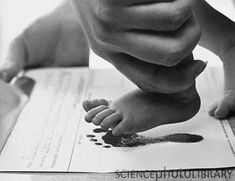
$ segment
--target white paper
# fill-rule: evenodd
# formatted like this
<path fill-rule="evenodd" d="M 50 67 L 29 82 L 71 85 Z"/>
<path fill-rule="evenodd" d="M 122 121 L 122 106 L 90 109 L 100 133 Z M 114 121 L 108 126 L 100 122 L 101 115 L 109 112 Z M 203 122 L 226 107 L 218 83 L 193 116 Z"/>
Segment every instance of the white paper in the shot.
<path fill-rule="evenodd" d="M 8 137 L 11 132 L 19 114 L 23 107 L 23 106 L 27 100 L 27 97 L 19 90 L 15 87 L 4 82 L 0 80 L 0 153 Z"/>
<path fill-rule="evenodd" d="M 218 168 L 235 166 L 234 146 L 235 142 L 234 136 L 230 127 L 228 121 L 218 121 L 208 116 L 208 107 L 222 95 L 222 83 L 223 75 L 221 70 L 210 69 L 210 71 L 206 72 L 199 77 L 197 86 L 202 100 L 202 105 L 199 113 L 192 119 L 186 122 L 178 124 L 174 124 L 160 127 L 147 131 L 141 134 L 150 137 L 157 137 L 177 133 L 189 133 L 203 136 L 204 140 L 198 143 L 167 143 L 153 144 L 131 148 L 118 148 L 106 149 L 101 146 L 96 146 L 85 136 L 88 134 L 95 134 L 91 131 L 96 127 L 91 124 L 88 124 L 84 121 L 81 122 L 81 126 L 79 128 L 78 140 L 74 150 L 70 171 L 105 172 L 110 172 L 128 170 L 160 170 L 206 168 Z M 98 96 L 96 92 L 97 87 L 91 87 L 89 96 L 93 98 L 112 92 L 113 95 L 116 90 L 118 95 L 120 86 L 115 86 L 106 87 L 101 85 L 99 88 L 99 92 Z M 103 143 L 101 138 L 104 134 L 101 133 L 96 136 L 99 142 Z"/>
<path fill-rule="evenodd" d="M 84 122 L 84 112 L 81 105 L 82 100 L 88 98 L 104 98 L 111 99 L 116 98 L 128 91 L 136 87 L 116 71 L 110 70 L 88 71 L 88 69 L 73 68 L 75 69 L 59 69 L 37 70 L 28 72 L 28 76 L 36 79 L 36 84 L 29 102 L 25 107 L 18 120 L 0 156 L 0 170 L 23 171 L 44 171 L 67 172 L 110 172 L 126 170 L 152 170 L 175 169 L 212 168 L 230 167 L 235 166 L 234 145 L 235 141 L 233 133 L 228 121 L 218 121 L 208 116 L 207 110 L 209 105 L 219 98 L 222 94 L 222 71 L 218 77 L 218 71 L 209 71 L 205 72 L 199 77 L 197 85 L 202 99 L 202 105 L 199 113 L 192 119 L 183 123 L 158 127 L 140 134 L 147 136 L 156 137 L 177 133 L 185 133 L 201 135 L 204 139 L 200 142 L 194 143 L 171 143 L 173 142 L 151 144 L 143 146 L 128 148 L 112 147 L 108 149 L 101 146 L 96 145 L 87 138 L 87 134 L 93 134 L 94 125 Z M 97 140 L 104 145 L 102 138 L 104 132 L 95 134 Z M 215 75 L 220 79 L 214 79 Z"/>
<path fill-rule="evenodd" d="M 0 156 L 0 170 L 19 170 L 23 171 L 27 170 L 48 171 L 67 171 L 76 137 L 77 131 L 81 118 L 81 100 L 84 90 L 87 77 L 87 70 L 82 70 L 78 69 L 73 71 L 59 70 L 48 70 L 33 71 L 29 73 L 29 76 L 36 80 L 36 83 L 30 99 L 20 116 L 13 130 L 11 135 Z"/>

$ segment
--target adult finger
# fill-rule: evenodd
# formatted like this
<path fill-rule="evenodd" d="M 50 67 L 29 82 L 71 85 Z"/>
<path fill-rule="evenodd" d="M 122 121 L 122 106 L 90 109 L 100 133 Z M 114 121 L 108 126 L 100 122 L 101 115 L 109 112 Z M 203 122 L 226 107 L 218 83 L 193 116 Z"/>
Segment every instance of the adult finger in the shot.
<path fill-rule="evenodd" d="M 110 4 L 111 5 L 127 6 L 134 6 L 146 4 L 150 4 L 160 2 L 171 2 L 176 0 L 127 0 L 129 1 L 125 0 L 118 0 L 120 1 L 114 0 L 103 0 L 101 1 L 105 1 L 105 2 Z"/>
<path fill-rule="evenodd" d="M 144 31 L 131 31 L 123 34 L 120 38 L 116 44 L 121 48 L 121 51 L 132 56 L 149 63 L 160 65 L 169 66 L 174 66 L 178 64 L 185 56 L 190 54 L 199 41 L 200 35 L 200 26 L 196 23 L 194 18 L 192 17 L 179 31 L 175 32 L 160 33 Z"/>
<path fill-rule="evenodd" d="M 112 14 L 115 18 L 115 22 L 126 28 L 133 29 L 149 30 L 158 31 L 171 31 L 179 29 L 192 15 L 195 4 L 194 0 L 176 0 L 172 2 L 166 2 L 162 3 L 156 2 L 152 4 L 147 4 L 136 6 L 132 6 L 125 8 L 116 8 L 116 13 L 114 13 L 115 9 L 114 9 Z M 107 12 L 108 11 L 104 11 L 103 15 L 100 17 L 106 17 L 107 21 L 110 17 Z M 104 14 L 107 13 L 107 16 Z"/>

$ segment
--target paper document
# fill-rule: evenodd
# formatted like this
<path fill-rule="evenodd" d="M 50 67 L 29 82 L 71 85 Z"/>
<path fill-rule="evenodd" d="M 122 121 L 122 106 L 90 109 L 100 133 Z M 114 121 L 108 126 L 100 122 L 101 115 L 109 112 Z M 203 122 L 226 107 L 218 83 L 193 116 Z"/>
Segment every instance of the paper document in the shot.
<path fill-rule="evenodd" d="M 85 112 L 82 108 L 82 100 L 87 99 L 98 98 L 115 99 L 136 87 L 123 76 L 115 70 L 89 70 L 85 68 L 63 68 L 59 69 L 49 69 L 33 70 L 26 73 L 25 75 L 37 81 L 31 94 L 30 99 L 19 116 L 14 128 L 3 149 L 0 155 L 0 171 L 18 171 L 73 172 L 112 172 L 126 170 L 147 170 L 216 168 L 231 167 L 235 166 L 235 140 L 233 132 L 228 121 L 219 121 L 209 117 L 207 112 L 210 105 L 222 95 L 222 70 L 209 70 L 200 75 L 197 81 L 197 86 L 202 101 L 202 105 L 198 114 L 190 120 L 182 123 L 167 125 L 158 127 L 145 132 L 139 133 L 133 137 L 134 142 L 137 139 L 142 140 L 143 145 L 121 147 L 108 141 L 118 140 L 120 138 L 114 138 L 107 132 L 92 124 L 85 122 L 84 117 Z"/>
<path fill-rule="evenodd" d="M 12 85 L 10 85 L 0 80 L 0 153 L 15 124 L 20 113 L 28 98 L 21 90 L 16 87 Z"/>

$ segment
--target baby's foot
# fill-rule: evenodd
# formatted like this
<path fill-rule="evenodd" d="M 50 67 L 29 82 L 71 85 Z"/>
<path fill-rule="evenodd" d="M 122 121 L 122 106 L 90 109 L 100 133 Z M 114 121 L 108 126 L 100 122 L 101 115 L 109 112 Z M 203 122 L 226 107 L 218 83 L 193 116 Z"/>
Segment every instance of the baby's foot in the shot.
<path fill-rule="evenodd" d="M 194 85 L 186 91 L 182 93 L 178 94 L 173 94 L 147 93 L 140 90 L 135 90 L 123 96 L 116 100 L 110 102 L 104 99 L 88 101 L 83 101 L 83 106 L 87 113 L 85 117 L 86 121 L 93 124 L 98 125 L 105 129 L 113 128 L 113 134 L 116 135 L 125 134 L 129 134 L 144 131 L 160 125 L 180 122 L 188 120 L 192 117 L 197 113 L 200 106 L 200 99 L 197 93 Z"/>

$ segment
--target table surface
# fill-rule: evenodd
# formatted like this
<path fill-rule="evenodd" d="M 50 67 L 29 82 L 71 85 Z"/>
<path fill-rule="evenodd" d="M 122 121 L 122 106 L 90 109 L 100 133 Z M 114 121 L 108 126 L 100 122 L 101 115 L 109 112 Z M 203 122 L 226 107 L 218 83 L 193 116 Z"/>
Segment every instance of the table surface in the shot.
<path fill-rule="evenodd" d="M 207 181 L 222 180 L 231 181 L 235 180 L 235 166 L 234 168 L 226 169 L 202 170 L 190 170 L 174 172 L 165 171 L 165 175 L 159 175 L 159 171 L 156 176 L 156 172 L 143 172 L 135 173 L 137 172 L 120 174 L 114 173 L 38 173 L 8 172 L 0 172 L 0 181 L 56 181 L 78 181 L 82 180 L 83 181 L 87 180 L 91 181 L 96 180 L 108 181 L 117 180 L 146 180 L 209 180 Z M 229 121 L 234 131 L 235 129 L 235 121 L 233 122 Z M 187 175 L 191 175 L 191 177 L 187 179 Z M 206 71 L 210 71 L 214 68 L 211 68 Z M 229 176 L 228 171 L 232 174 Z"/>

